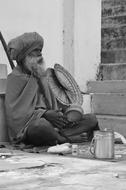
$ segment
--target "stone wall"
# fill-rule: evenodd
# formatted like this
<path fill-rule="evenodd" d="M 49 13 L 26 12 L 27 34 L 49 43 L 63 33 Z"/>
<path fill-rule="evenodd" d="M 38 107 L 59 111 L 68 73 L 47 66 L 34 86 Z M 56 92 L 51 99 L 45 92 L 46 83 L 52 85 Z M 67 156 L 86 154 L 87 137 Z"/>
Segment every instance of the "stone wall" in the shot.
<path fill-rule="evenodd" d="M 101 36 L 102 39 L 101 44 L 101 63 L 126 63 L 126 0 L 102 0 L 102 18 L 101 27 L 102 25 Z"/>

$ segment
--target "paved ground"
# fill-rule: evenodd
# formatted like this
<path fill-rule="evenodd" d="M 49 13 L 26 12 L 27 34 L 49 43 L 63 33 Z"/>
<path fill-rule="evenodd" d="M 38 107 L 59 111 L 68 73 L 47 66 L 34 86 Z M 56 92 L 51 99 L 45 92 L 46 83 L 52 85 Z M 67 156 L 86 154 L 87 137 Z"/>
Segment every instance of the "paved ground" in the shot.
<path fill-rule="evenodd" d="M 34 153 L 28 153 L 20 151 L 12 150 L 7 150 L 5 152 L 9 152 L 14 155 L 7 158 L 3 157 L 0 158 L 0 190 L 51 190 L 70 190 L 72 187 L 72 190 L 115 190 L 126 190 L 126 161 L 113 162 L 94 160 L 67 157 L 55 155 L 48 155 L 44 153 L 40 154 Z M 118 148 L 118 157 L 120 157 L 122 150 Z M 122 151 L 125 152 L 125 146 Z M 2 153 L 2 148 L 0 150 Z"/>

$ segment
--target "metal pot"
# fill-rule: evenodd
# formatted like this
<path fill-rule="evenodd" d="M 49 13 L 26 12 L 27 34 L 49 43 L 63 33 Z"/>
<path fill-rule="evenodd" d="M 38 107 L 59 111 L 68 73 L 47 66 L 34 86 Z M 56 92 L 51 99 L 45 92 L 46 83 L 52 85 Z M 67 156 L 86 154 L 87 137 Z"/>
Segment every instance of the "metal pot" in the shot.
<path fill-rule="evenodd" d="M 94 136 L 91 143 L 90 147 L 90 151 L 94 156 L 95 158 L 102 159 L 110 159 L 114 158 L 114 133 L 111 131 L 95 131 L 94 134 Z"/>

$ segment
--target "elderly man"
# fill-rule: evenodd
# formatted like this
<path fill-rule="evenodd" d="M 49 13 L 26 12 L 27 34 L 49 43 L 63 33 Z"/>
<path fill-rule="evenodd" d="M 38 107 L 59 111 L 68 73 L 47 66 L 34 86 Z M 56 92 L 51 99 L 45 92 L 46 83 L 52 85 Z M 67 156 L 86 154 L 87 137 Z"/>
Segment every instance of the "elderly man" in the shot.
<path fill-rule="evenodd" d="M 32 33 L 26 33 L 10 41 L 8 45 L 8 48 L 11 58 L 17 62 L 17 65 L 12 72 L 8 75 L 6 97 L 5 101 L 6 109 L 7 120 L 9 135 L 11 141 L 22 142 L 29 144 L 32 144 L 36 146 L 45 145 L 53 145 L 57 143 L 63 143 L 68 141 L 68 137 L 71 142 L 80 142 L 84 141 L 82 133 L 87 132 L 89 140 L 91 138 L 94 130 L 99 130 L 97 120 L 95 116 L 90 114 L 86 115 L 78 122 L 72 128 L 64 128 L 64 126 L 68 126 L 69 122 L 61 111 L 60 107 L 57 101 L 48 85 L 45 68 L 44 61 L 41 52 L 43 47 L 44 41 L 40 35 L 35 32 Z"/>

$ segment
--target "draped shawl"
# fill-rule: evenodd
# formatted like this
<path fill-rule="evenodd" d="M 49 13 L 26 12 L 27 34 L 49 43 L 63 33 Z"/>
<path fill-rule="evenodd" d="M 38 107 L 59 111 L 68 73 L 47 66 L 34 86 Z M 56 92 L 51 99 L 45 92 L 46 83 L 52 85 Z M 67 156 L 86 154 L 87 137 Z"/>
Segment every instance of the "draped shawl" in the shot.
<path fill-rule="evenodd" d="M 7 81 L 7 85 L 5 101 L 6 115 L 9 134 L 11 140 L 16 139 L 20 139 L 20 140 L 24 138 L 27 127 L 29 126 L 33 119 L 40 119 L 44 113 L 46 109 L 54 109 L 54 110 L 58 109 L 57 102 L 50 89 L 47 82 L 46 76 L 42 76 L 38 85 L 38 81 L 31 75 L 23 74 L 18 66 L 12 71 L 12 73 L 8 75 Z"/>

